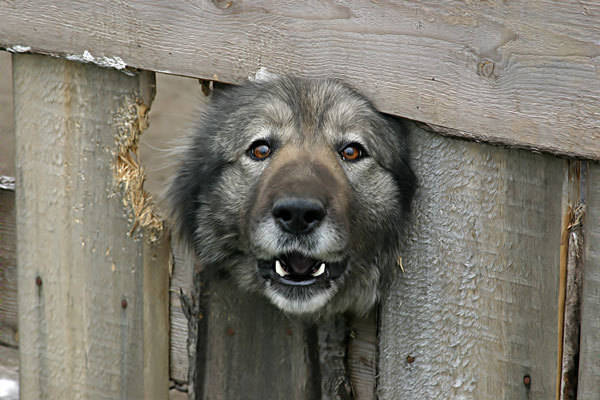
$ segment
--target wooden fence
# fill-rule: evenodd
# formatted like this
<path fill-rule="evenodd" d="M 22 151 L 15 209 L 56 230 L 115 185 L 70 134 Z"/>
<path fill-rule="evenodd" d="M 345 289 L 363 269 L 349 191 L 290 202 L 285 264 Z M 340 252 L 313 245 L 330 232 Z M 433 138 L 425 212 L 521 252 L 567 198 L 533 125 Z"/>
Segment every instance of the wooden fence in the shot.
<path fill-rule="evenodd" d="M 6 343 L 8 320 L 0 302 L 0 341 L 19 348 L 22 399 L 104 398 L 135 399 L 167 398 L 170 384 L 187 389 L 190 399 L 550 399 L 597 399 L 600 395 L 600 165 L 600 89 L 600 5 L 591 2 L 557 3 L 544 0 L 507 2 L 325 2 L 207 1 L 101 2 L 86 0 L 77 3 L 16 0 L 0 3 L 0 47 L 17 54 L 13 58 L 14 101 L 17 168 L 16 208 L 18 281 L 18 341 Z M 412 164 L 420 181 L 402 257 L 404 271 L 373 314 L 361 320 L 336 319 L 315 325 L 287 317 L 261 298 L 239 292 L 226 281 L 206 278 L 207 272 L 176 249 L 170 256 L 167 233 L 143 205 L 143 192 L 118 190 L 113 177 L 136 172 L 135 147 L 154 95 L 154 70 L 229 83 L 239 82 L 263 68 L 279 73 L 342 77 L 372 98 L 381 110 L 417 121 L 411 124 Z M 5 231 L 13 211 L 1 191 L 0 233 Z M 139 217 L 150 218 L 153 230 L 134 229 Z M 13 287 L 0 291 L 0 299 L 15 299 Z M 15 270 L 3 261 L 1 273 Z"/>

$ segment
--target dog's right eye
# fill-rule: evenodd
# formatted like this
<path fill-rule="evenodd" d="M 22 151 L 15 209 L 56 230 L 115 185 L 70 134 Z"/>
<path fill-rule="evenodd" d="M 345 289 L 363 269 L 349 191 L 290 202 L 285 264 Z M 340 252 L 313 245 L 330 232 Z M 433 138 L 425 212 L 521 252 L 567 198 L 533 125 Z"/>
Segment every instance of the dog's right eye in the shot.
<path fill-rule="evenodd" d="M 356 161 L 364 157 L 366 153 L 363 147 L 358 143 L 354 142 L 345 146 L 339 153 L 342 159 L 342 160 L 351 162 Z"/>
<path fill-rule="evenodd" d="M 271 148 L 268 142 L 260 140 L 253 143 L 250 147 L 248 151 L 249 156 L 254 160 L 261 161 L 267 158 L 271 155 Z"/>

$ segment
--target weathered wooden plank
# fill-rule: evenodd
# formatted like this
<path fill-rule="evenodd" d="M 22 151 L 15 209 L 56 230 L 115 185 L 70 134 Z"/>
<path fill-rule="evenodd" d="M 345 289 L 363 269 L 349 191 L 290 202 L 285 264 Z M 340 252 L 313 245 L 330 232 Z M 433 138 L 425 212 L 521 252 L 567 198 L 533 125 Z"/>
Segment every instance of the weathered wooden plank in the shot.
<path fill-rule="evenodd" d="M 188 354 L 188 320 L 183 311 L 184 304 L 181 301 L 181 292 L 188 296 L 192 292 L 193 286 L 194 258 L 189 254 L 187 254 L 181 246 L 173 242 L 173 268 L 169 292 L 170 294 L 170 378 L 180 383 L 188 382 L 189 361 Z"/>
<path fill-rule="evenodd" d="M 567 176 L 563 189 L 563 222 L 561 236 L 561 261 L 559 277 L 558 328 L 558 349 L 556 395 L 555 399 L 566 400 L 572 400 L 576 398 L 581 316 L 581 286 L 583 278 L 583 229 L 582 225 L 585 209 L 584 205 L 585 197 L 582 191 L 583 185 L 587 178 L 587 161 L 569 160 Z"/>
<path fill-rule="evenodd" d="M 7 345 L 15 347 L 18 345 L 18 337 L 17 330 L 18 326 L 17 305 L 17 273 L 16 250 L 15 200 L 14 191 L 0 189 L 0 345 Z"/>
<path fill-rule="evenodd" d="M 600 114 L 597 105 L 600 101 L 600 23 L 600 3 L 594 1 L 558 2 L 548 0 L 497 2 L 473 2 L 432 0 L 415 2 L 385 1 L 359 1 L 323 2 L 215 0 L 188 1 L 121 2 L 79 1 L 76 8 L 68 1 L 37 1 L 16 0 L 2 3 L 0 10 L 0 45 L 15 51 L 43 52 L 120 68 L 128 66 L 229 82 L 239 82 L 262 67 L 275 72 L 317 77 L 332 76 L 346 79 L 372 98 L 383 111 L 451 129 L 450 134 L 572 155 L 600 159 Z"/>
<path fill-rule="evenodd" d="M 196 384 L 193 388 L 195 399 L 209 399 L 213 400 L 238 398 L 257 399 L 320 399 L 320 382 L 318 360 L 317 334 L 314 328 L 307 327 L 300 321 L 289 318 L 261 297 L 242 292 L 228 280 L 223 280 L 215 275 L 208 277 L 206 272 L 201 276 L 202 288 L 199 313 L 195 317 L 195 322 L 202 325 L 198 330 L 198 341 L 196 361 Z"/>
<path fill-rule="evenodd" d="M 0 175 L 10 176 L 14 177 L 14 134 L 13 121 L 12 98 L 12 76 L 11 57 L 9 53 L 4 52 L 0 52 Z"/>
<path fill-rule="evenodd" d="M 323 400 L 349 400 L 353 398 L 353 392 L 347 365 L 347 346 L 350 334 L 350 329 L 347 319 L 343 316 L 336 316 L 320 322 L 315 326 L 315 330 L 318 340 L 318 348 L 311 349 L 319 359 L 319 365 L 311 366 L 319 371 L 313 376 L 320 377 L 321 396 L 316 397 L 316 393 L 313 397 Z"/>
<path fill-rule="evenodd" d="M 413 164 L 420 182 L 403 260 L 405 272 L 395 284 L 383 303 L 380 318 L 379 399 L 549 399 L 554 397 L 556 380 L 559 252 L 564 183 L 566 179 L 567 161 L 557 158 L 445 138 L 414 129 L 411 135 Z M 528 375 L 530 384 L 523 384 Z"/>
<path fill-rule="evenodd" d="M 150 126 L 145 130 L 140 142 L 140 161 L 148 175 L 144 187 L 157 197 L 161 195 L 169 178 L 175 172 L 176 164 L 172 159 L 171 148 L 176 139 L 186 134 L 187 125 L 191 125 L 190 120 L 198 117 L 199 109 L 208 101 L 208 97 L 201 94 L 201 87 L 197 80 L 173 75 L 156 74 L 157 95 L 152 105 Z M 189 296 L 193 287 L 193 276 L 194 260 L 173 242 L 173 262 L 170 286 L 170 376 L 181 389 L 188 381 L 188 322 L 183 312 L 180 300 L 180 290 Z"/>
<path fill-rule="evenodd" d="M 588 163 L 589 170 L 585 184 L 586 213 L 584 221 L 584 240 L 585 244 L 584 257 L 584 272 L 582 308 L 580 354 L 579 359 L 579 377 L 577 399 L 598 399 L 600 391 L 600 165 Z"/>
<path fill-rule="evenodd" d="M 138 109 L 151 102 L 153 74 L 143 73 L 130 77 L 119 72 L 41 56 L 20 55 L 13 58 L 14 95 L 17 147 L 17 236 L 21 378 L 21 399 L 117 398 L 138 399 L 163 399 L 168 397 L 168 252 L 159 245 L 146 245 L 141 234 L 127 235 L 132 225 L 120 192 L 112 179 L 117 150 L 116 138 L 126 122 L 139 123 Z"/>
<path fill-rule="evenodd" d="M 376 395 L 377 373 L 378 351 L 377 324 L 376 313 L 372 312 L 365 318 L 356 319 L 352 322 L 351 331 L 347 352 L 348 364 L 348 371 L 353 391 L 353 398 L 356 400 L 376 400 Z"/>
<path fill-rule="evenodd" d="M 166 236 L 163 241 L 152 244 L 144 242 L 142 257 L 143 279 L 141 291 L 143 306 L 143 317 L 142 321 L 143 341 L 143 391 L 127 398 L 160 399 L 166 398 L 169 388 L 169 349 L 170 345 L 169 338 L 170 327 L 169 312 L 170 305 L 169 286 L 169 267 L 172 258 L 169 241 Z"/>

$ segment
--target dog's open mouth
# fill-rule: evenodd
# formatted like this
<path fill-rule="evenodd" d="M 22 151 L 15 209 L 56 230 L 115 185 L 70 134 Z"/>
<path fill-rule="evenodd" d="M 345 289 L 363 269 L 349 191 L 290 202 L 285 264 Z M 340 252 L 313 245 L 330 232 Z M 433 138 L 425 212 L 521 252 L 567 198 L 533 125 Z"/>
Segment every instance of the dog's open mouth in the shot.
<path fill-rule="evenodd" d="M 345 266 L 345 262 L 328 262 L 305 256 L 299 253 L 294 252 L 280 255 L 270 260 L 259 260 L 258 265 L 262 275 L 265 279 L 271 279 L 285 285 L 294 286 L 306 286 L 314 284 L 320 281 L 325 281 L 332 280 L 338 277 L 343 273 Z"/>

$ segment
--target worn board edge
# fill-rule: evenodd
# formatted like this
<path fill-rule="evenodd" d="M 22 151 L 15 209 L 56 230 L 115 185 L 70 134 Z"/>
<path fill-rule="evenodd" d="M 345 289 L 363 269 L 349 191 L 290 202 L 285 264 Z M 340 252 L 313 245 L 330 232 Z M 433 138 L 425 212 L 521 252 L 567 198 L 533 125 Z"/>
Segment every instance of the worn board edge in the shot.
<path fill-rule="evenodd" d="M 194 270 L 194 256 L 190 254 L 173 238 L 170 243 L 173 250 L 173 255 L 172 259 L 173 267 L 170 283 L 169 291 L 170 301 L 170 351 L 170 378 L 180 385 L 188 382 L 189 363 L 188 346 L 188 336 L 189 332 L 188 321 L 183 309 L 184 306 L 182 296 L 190 296 L 193 288 Z"/>
<path fill-rule="evenodd" d="M 600 395 L 600 165 L 596 163 L 588 163 L 587 181 L 584 185 L 586 212 L 583 223 L 584 235 L 583 287 L 581 317 L 581 327 L 577 398 L 581 400 L 594 399 Z"/>
<path fill-rule="evenodd" d="M 14 190 L 9 190 L 0 188 L 0 345 L 7 345 L 13 347 L 18 347 L 17 271 L 16 248 L 16 224 L 15 195 Z M 0 185 L 1 183 L 3 177 L 0 177 Z"/>
<path fill-rule="evenodd" d="M 598 73 L 598 45 L 594 43 L 593 15 L 600 11 L 594 6 L 564 5 L 560 10 L 548 9 L 546 19 L 534 17 L 540 4 L 529 2 L 518 12 L 520 4 L 480 6 L 460 5 L 460 12 L 433 5 L 414 9 L 376 2 L 340 4 L 336 7 L 324 6 L 317 18 L 309 8 L 264 2 L 251 6 L 235 2 L 203 1 L 198 4 L 164 7 L 159 3 L 138 8 L 121 5 L 102 7 L 89 0 L 75 12 L 65 12 L 66 7 L 14 3 L 0 14 L 6 25 L 0 32 L 0 46 L 12 52 L 34 52 L 87 62 L 131 72 L 130 67 L 233 83 L 239 83 L 263 68 L 280 73 L 292 72 L 301 75 L 335 76 L 345 79 L 370 96 L 382 111 L 444 127 L 448 134 L 574 157 L 600 159 L 600 129 L 597 125 L 600 117 L 593 109 L 597 99 L 594 88 L 600 88 Z M 319 46 L 307 46 L 317 42 L 285 27 L 321 20 L 328 20 L 328 33 L 343 50 L 340 56 L 332 51 L 325 61 L 319 59 Z M 573 69 L 573 80 L 563 97 L 573 99 L 568 106 L 557 101 L 552 88 L 560 86 L 556 70 L 544 68 L 564 62 L 561 71 Z M 520 62 L 525 66 L 519 78 L 525 81 L 536 73 L 535 96 L 521 87 L 503 87 L 500 82 L 510 82 L 513 77 L 501 75 Z M 225 30 L 217 39 L 192 31 L 183 44 L 178 41 L 177 32 L 190 32 L 187 22 L 198 19 L 213 31 Z M 401 52 L 420 56 L 423 77 L 402 77 L 402 69 L 409 70 L 409 57 L 397 59 L 392 56 Z M 577 21 L 569 21 L 561 36 L 548 34 L 563 15 L 577 16 Z M 43 37 L 30 25 L 59 17 L 62 24 L 53 24 Z M 392 46 L 385 56 L 365 58 L 356 41 L 371 52 Z M 385 10 L 404 22 L 400 31 L 390 30 Z M 170 12 L 169 30 L 146 29 L 148 19 L 158 26 Z M 284 57 L 266 52 L 273 48 L 305 49 L 291 52 Z M 116 30 L 107 36 L 101 26 L 94 28 L 96 20 Z M 139 27 L 140 40 L 130 40 L 132 27 Z M 538 84 L 546 75 L 559 86 Z M 473 99 L 480 96 L 483 100 L 476 103 L 482 110 L 472 110 Z M 239 33 L 244 35 L 243 46 L 235 45 Z M 440 102 L 438 96 L 442 93 L 453 94 Z M 471 85 L 475 89 L 468 95 L 462 90 Z M 540 103 L 545 104 L 544 112 L 534 111 Z M 469 72 L 453 70 L 465 64 Z M 441 57 L 453 66 L 439 65 Z M 569 118 L 573 104 L 579 111 Z M 261 20 L 260 25 L 249 19 L 255 17 Z M 60 16 L 54 15 L 55 10 L 62 10 Z M 99 13 L 89 14 L 95 7 Z M 78 37 L 70 41 L 64 37 Z"/>
<path fill-rule="evenodd" d="M 143 364 L 144 386 L 144 399 L 158 399 L 164 396 L 169 388 L 169 379 L 170 345 L 169 334 L 170 330 L 169 311 L 170 306 L 169 285 L 169 268 L 171 256 L 170 239 L 167 232 L 158 241 L 152 244 L 145 241 L 143 245 L 143 336 L 143 345 L 144 357 Z"/>
<path fill-rule="evenodd" d="M 356 400 L 376 400 L 377 382 L 378 350 L 378 323 L 377 321 L 378 309 L 375 309 L 365 316 L 360 318 L 354 318 L 351 322 L 351 331 L 347 351 L 347 365 L 348 373 L 352 387 L 353 398 Z"/>

